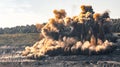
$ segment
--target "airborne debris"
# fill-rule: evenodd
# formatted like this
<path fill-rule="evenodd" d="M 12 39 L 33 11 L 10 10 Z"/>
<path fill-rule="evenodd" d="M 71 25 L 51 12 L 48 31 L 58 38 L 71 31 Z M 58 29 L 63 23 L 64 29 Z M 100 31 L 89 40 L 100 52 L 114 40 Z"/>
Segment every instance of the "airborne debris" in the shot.
<path fill-rule="evenodd" d="M 21 55 L 35 58 L 38 58 L 46 55 L 53 56 L 57 55 L 61 55 L 84 54 L 104 54 L 104 53 L 112 51 L 114 47 L 114 43 L 113 45 L 111 38 L 106 35 L 111 35 L 111 31 L 109 29 L 108 25 L 109 25 L 111 21 L 110 20 L 109 13 L 107 12 L 102 13 L 102 14 L 94 12 L 92 6 L 88 5 L 83 5 L 80 7 L 82 11 L 78 16 L 74 16 L 73 18 L 65 16 L 67 14 L 64 9 L 58 10 L 54 10 L 53 12 L 55 16 L 54 18 L 49 19 L 48 23 L 43 27 L 42 26 L 41 32 L 44 37 L 43 39 L 37 42 L 32 46 L 31 47 L 27 46 Z"/>

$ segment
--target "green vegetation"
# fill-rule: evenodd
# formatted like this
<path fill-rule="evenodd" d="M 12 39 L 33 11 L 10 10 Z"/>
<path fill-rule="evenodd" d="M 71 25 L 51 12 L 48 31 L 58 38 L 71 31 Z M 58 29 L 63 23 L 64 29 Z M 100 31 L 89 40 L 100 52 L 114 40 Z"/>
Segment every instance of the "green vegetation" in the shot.
<path fill-rule="evenodd" d="M 30 25 L 22 26 L 18 26 L 10 28 L 0 28 L 0 46 L 5 45 L 11 45 L 9 46 L 13 45 L 16 46 L 14 45 L 18 46 L 19 44 L 19 46 L 23 45 L 21 46 L 26 45 L 32 45 L 37 41 L 42 38 L 42 35 L 39 35 L 40 32 L 42 27 L 46 24 L 44 23 L 42 24 Z M 110 28 L 112 32 L 116 32 L 117 33 L 118 32 L 119 34 L 120 30 L 120 19 L 119 18 L 117 19 L 112 19 L 112 22 Z"/>
<path fill-rule="evenodd" d="M 24 46 L 28 45 L 32 45 L 37 41 L 39 40 L 39 33 L 20 33 L 18 34 L 0 34 L 0 46 L 6 45 L 7 46 L 21 46 L 26 45 Z"/>
<path fill-rule="evenodd" d="M 23 33 L 38 33 L 38 32 L 35 25 L 28 25 L 24 26 L 19 26 L 8 28 L 9 27 L 5 28 L 0 28 L 0 34 L 10 34 Z"/>
<path fill-rule="evenodd" d="M 119 34 L 120 30 L 120 18 L 116 19 L 112 19 L 112 26 L 109 27 L 111 27 L 111 31 L 114 32 L 118 32 Z"/>

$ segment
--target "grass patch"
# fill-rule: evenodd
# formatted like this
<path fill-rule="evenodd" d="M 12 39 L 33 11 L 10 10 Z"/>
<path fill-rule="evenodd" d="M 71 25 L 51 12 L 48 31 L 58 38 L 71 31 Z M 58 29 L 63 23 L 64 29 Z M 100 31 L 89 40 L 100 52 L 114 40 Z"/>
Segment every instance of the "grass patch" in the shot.
<path fill-rule="evenodd" d="M 0 34 L 0 46 L 5 46 L 3 45 L 12 46 L 19 46 L 28 45 L 32 45 L 37 41 L 39 40 L 39 33 L 21 33 L 17 34 Z"/>

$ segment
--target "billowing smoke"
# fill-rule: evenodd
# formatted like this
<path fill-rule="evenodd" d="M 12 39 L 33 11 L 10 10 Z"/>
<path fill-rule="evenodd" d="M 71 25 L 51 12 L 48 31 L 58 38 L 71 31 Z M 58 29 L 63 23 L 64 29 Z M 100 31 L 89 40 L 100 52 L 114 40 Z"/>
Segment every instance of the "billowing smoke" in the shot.
<path fill-rule="evenodd" d="M 47 24 L 43 27 L 42 27 L 41 31 L 43 38 L 39 41 L 37 42 L 32 46 L 31 47 L 27 46 L 23 52 L 22 55 L 35 58 L 39 58 L 39 57 L 47 55 L 51 56 L 60 55 L 72 55 L 85 54 L 89 55 L 96 54 L 101 54 L 108 53 L 112 51 L 114 47 L 114 45 L 112 41 L 109 36 L 113 36 L 112 35 L 111 31 L 110 31 L 108 26 L 111 21 L 110 22 L 109 12 L 105 11 L 106 12 L 99 14 L 101 13 L 95 13 L 93 10 L 92 6 L 88 5 L 83 5 L 80 7 L 82 11 L 78 16 L 71 17 L 67 17 L 64 9 L 58 10 L 54 10 L 53 12 L 55 16 L 54 18 L 50 18 Z"/>

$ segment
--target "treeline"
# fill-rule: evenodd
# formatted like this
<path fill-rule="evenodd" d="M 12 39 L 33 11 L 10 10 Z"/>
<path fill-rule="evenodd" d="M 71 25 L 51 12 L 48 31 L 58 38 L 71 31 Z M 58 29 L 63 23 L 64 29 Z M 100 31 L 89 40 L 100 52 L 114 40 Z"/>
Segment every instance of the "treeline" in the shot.
<path fill-rule="evenodd" d="M 22 33 L 40 33 L 41 29 L 46 23 L 43 23 L 43 24 L 29 25 L 23 26 L 19 26 L 8 28 L 0 28 L 0 34 L 9 34 Z M 112 22 L 110 28 L 112 32 L 120 32 L 120 18 L 118 19 L 112 19 Z"/>
<path fill-rule="evenodd" d="M 114 32 L 120 32 L 120 18 L 116 19 L 112 19 L 112 23 L 110 27 L 111 31 Z"/>
<path fill-rule="evenodd" d="M 19 26 L 8 28 L 0 28 L 0 34 L 9 34 L 22 33 L 38 33 L 36 26 L 37 25 L 28 25 L 24 26 Z"/>

